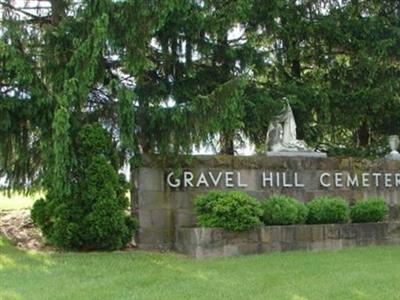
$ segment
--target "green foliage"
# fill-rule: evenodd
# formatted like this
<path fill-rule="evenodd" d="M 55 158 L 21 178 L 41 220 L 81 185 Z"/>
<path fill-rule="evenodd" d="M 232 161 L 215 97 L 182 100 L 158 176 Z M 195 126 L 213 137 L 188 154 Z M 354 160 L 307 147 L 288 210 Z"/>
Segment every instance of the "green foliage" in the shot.
<path fill-rule="evenodd" d="M 131 239 L 134 231 L 137 227 L 137 220 L 125 214 L 129 203 L 125 195 L 128 186 L 122 174 L 118 175 L 111 138 L 105 130 L 98 124 L 93 125 L 86 125 L 81 129 L 75 142 L 77 161 L 70 175 L 72 179 L 70 193 L 60 198 L 58 191 L 50 189 L 46 198 L 36 201 L 32 210 L 32 219 L 41 229 L 45 237 L 58 248 L 65 249 L 92 250 L 106 250 L 119 249 L 126 245 Z"/>
<path fill-rule="evenodd" d="M 280 225 L 303 224 L 306 222 L 308 212 L 306 206 L 302 203 L 293 198 L 287 196 L 281 195 L 276 195 L 269 198 L 262 204 L 263 214 L 262 219 L 265 225 Z"/>
<path fill-rule="evenodd" d="M 397 1 L 316 1 L 311 4 L 307 1 L 274 1 L 252 0 L 217 1 L 178 0 L 136 1 L 98 1 L 86 2 L 59 0 L 37 12 L 33 9 L 26 13 L 21 2 L 7 3 L 0 13 L 2 27 L 0 38 L 0 175 L 7 177 L 9 188 L 30 188 L 34 186 L 56 189 L 60 197 L 71 192 L 69 172 L 76 160 L 72 143 L 83 123 L 100 122 L 110 128 L 126 161 L 133 155 L 156 153 L 168 157 L 191 153 L 193 146 L 211 145 L 220 137 L 220 152 L 235 154 L 235 145 L 246 137 L 260 149 L 264 147 L 265 135 L 269 123 L 282 107 L 281 98 L 287 97 L 293 109 L 297 124 L 297 135 L 311 146 L 325 150 L 331 155 L 350 155 L 376 158 L 387 152 L 386 135 L 400 133 L 400 49 L 398 41 L 399 17 Z"/>
<path fill-rule="evenodd" d="M 67 107 L 68 105 L 67 98 L 63 96 L 57 98 L 58 102 L 58 107 L 55 113 L 52 126 L 54 131 L 53 138 L 53 143 L 54 163 L 52 166 L 52 189 L 61 197 L 65 197 L 69 195 L 70 191 L 70 179 L 68 171 L 71 166 L 71 145 L 69 129 L 70 131 L 70 113 Z"/>
<path fill-rule="evenodd" d="M 218 191 L 212 191 L 204 195 L 198 196 L 195 203 L 196 207 L 197 220 L 199 225 L 205 227 L 219 227 L 234 231 L 244 231 L 255 227 L 261 224 L 260 217 L 262 214 L 261 204 L 254 198 L 243 192 L 237 191 L 228 192 Z"/>
<path fill-rule="evenodd" d="M 312 224 L 319 224 L 340 223 L 344 223 L 348 222 L 350 210 L 348 204 L 346 200 L 340 197 L 326 197 L 318 197 L 307 203 L 308 213 L 307 223 Z"/>
<path fill-rule="evenodd" d="M 51 205 L 45 198 L 40 198 L 34 202 L 33 206 L 31 210 L 31 216 L 35 223 L 39 225 L 42 232 L 44 236 L 48 236 L 51 233 L 52 229 L 52 225 L 50 221 L 50 218 L 51 212 L 54 208 L 53 200 Z"/>
<path fill-rule="evenodd" d="M 350 215 L 351 221 L 355 223 L 376 222 L 383 221 L 388 214 L 389 210 L 387 205 L 384 199 L 380 198 L 369 198 L 364 200 L 359 201 L 351 208 Z"/>

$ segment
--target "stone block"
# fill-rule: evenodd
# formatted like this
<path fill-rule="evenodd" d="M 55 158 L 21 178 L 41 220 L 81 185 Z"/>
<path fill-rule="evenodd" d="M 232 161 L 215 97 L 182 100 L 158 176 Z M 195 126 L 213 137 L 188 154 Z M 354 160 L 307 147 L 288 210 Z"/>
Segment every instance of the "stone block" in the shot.
<path fill-rule="evenodd" d="M 324 233 L 324 226 L 322 225 L 308 225 L 310 226 L 311 234 L 312 237 L 311 238 L 313 242 L 316 242 L 323 241 L 325 237 Z"/>
<path fill-rule="evenodd" d="M 153 191 L 141 190 L 138 192 L 139 198 L 139 210 L 158 209 L 170 209 L 174 208 L 173 202 L 170 195 L 168 193 L 157 191 Z"/>
<path fill-rule="evenodd" d="M 356 237 L 360 232 L 361 231 L 360 229 L 363 225 L 364 224 L 354 226 L 354 224 L 343 224 L 340 229 L 340 238 L 343 239 L 352 239 Z"/>
<path fill-rule="evenodd" d="M 218 247 L 214 248 L 207 248 L 201 247 L 197 247 L 193 249 L 194 255 L 194 257 L 199 258 L 218 257 L 224 256 L 224 252 L 223 248 Z"/>
<path fill-rule="evenodd" d="M 142 249 L 171 249 L 174 243 L 173 234 L 171 231 L 165 230 L 157 230 L 150 228 L 140 228 L 138 236 L 139 248 Z"/>
<path fill-rule="evenodd" d="M 164 190 L 164 183 L 165 179 L 164 177 L 164 173 L 161 169 L 153 168 L 140 168 L 140 170 L 138 174 L 137 183 L 137 187 L 139 190 L 148 191 L 159 191 L 163 192 Z"/>
<path fill-rule="evenodd" d="M 300 151 L 293 152 L 289 151 L 285 152 L 277 152 L 269 151 L 265 154 L 269 157 L 283 157 L 287 158 L 288 157 L 296 157 L 294 158 L 302 157 L 310 159 L 321 158 L 327 158 L 327 154 L 325 153 Z"/>
<path fill-rule="evenodd" d="M 324 226 L 324 235 L 326 239 L 339 239 L 340 237 L 340 227 L 342 227 L 338 224 L 328 224 Z"/>
<path fill-rule="evenodd" d="M 248 186 L 241 188 L 242 189 L 246 191 L 255 191 L 259 190 L 262 184 L 262 176 L 260 171 L 255 169 L 244 169 L 240 170 L 240 179 L 242 184 L 244 183 Z M 236 179 L 236 183 L 237 185 L 237 181 Z"/>
<path fill-rule="evenodd" d="M 149 210 L 143 210 L 139 211 L 139 223 L 141 228 L 151 228 L 156 230 L 161 229 L 173 231 L 174 222 L 173 217 L 173 210 L 154 209 Z"/>
<path fill-rule="evenodd" d="M 183 245 L 192 245 L 192 230 L 195 230 L 191 228 L 179 228 L 175 233 L 175 243 L 180 246 Z"/>
<path fill-rule="evenodd" d="M 295 240 L 299 242 L 304 242 L 311 241 L 312 239 L 312 232 L 310 229 L 309 225 L 299 225 L 295 226 Z"/>
<path fill-rule="evenodd" d="M 321 249 L 336 250 L 343 249 L 343 240 L 341 239 L 326 239 L 323 241 L 323 245 Z M 351 245 L 347 246 L 350 247 Z"/>
<path fill-rule="evenodd" d="M 282 251 L 282 245 L 281 241 L 277 241 L 273 240 L 270 244 L 269 247 L 270 245 L 270 251 L 276 251 L 274 252 L 279 251 L 277 252 Z"/>
<path fill-rule="evenodd" d="M 389 234 L 399 234 L 400 236 L 400 220 L 391 222 L 385 223 L 382 224 L 387 224 L 387 226 Z"/>
<path fill-rule="evenodd" d="M 225 243 L 226 237 L 225 233 L 227 232 L 225 230 L 216 228 L 217 229 L 213 229 L 211 233 L 212 235 L 212 243 L 215 244 L 221 244 Z"/>
<path fill-rule="evenodd" d="M 177 192 L 172 193 L 171 197 L 173 197 L 172 201 L 174 201 L 176 209 L 189 209 L 194 210 L 196 197 L 202 193 L 196 192 L 192 192 L 188 191 L 188 192 L 177 191 Z"/>
<path fill-rule="evenodd" d="M 240 245 L 239 246 L 239 251 L 243 254 L 241 255 L 254 254 L 260 253 L 260 244 L 257 242 L 253 242 L 249 243 L 244 243 Z"/>
<path fill-rule="evenodd" d="M 198 245 L 205 246 L 209 245 L 213 245 L 214 243 L 216 233 L 221 232 L 223 231 L 220 229 L 212 230 L 214 229 L 208 228 L 198 228 L 193 232 L 195 233 L 194 240 L 191 241 L 195 243 Z"/>
<path fill-rule="evenodd" d="M 142 228 L 150 228 L 152 227 L 152 223 L 151 210 L 140 210 L 139 213 L 139 226 Z"/>
<path fill-rule="evenodd" d="M 271 226 L 270 228 L 271 240 L 274 241 L 280 241 L 282 240 L 281 227 L 283 226 Z"/>
<path fill-rule="evenodd" d="M 223 251 L 223 256 L 236 256 L 241 255 L 240 249 L 238 244 L 227 244 L 229 245 L 225 245 L 221 248 L 223 248 L 222 253 Z"/>
<path fill-rule="evenodd" d="M 196 224 L 196 217 L 195 213 L 191 210 L 187 209 L 180 209 L 182 210 L 177 210 L 175 213 L 175 218 L 174 223 L 176 227 L 186 227 L 195 226 Z"/>
<path fill-rule="evenodd" d="M 271 227 L 265 226 L 267 227 L 261 227 L 260 230 L 260 239 L 261 243 L 270 244 L 272 240 Z"/>
<path fill-rule="evenodd" d="M 296 241 L 295 236 L 296 238 L 296 225 L 289 225 L 285 226 L 281 226 L 280 235 L 280 240 L 282 243 L 286 243 L 290 244 L 294 241 Z"/>

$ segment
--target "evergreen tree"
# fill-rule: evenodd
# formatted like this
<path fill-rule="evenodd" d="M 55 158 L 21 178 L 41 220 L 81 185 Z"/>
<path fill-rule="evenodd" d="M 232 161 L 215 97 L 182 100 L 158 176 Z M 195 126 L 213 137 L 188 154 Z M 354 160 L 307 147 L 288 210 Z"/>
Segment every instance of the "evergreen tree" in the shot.
<path fill-rule="evenodd" d="M 371 0 L 353 1 L 305 1 L 284 0 L 265 3 L 258 1 L 254 6 L 251 24 L 255 29 L 258 46 L 265 49 L 265 73 L 258 76 L 275 99 L 285 97 L 289 99 L 294 110 L 299 138 L 305 139 L 311 146 L 321 147 L 329 151 L 330 155 L 341 154 L 369 156 L 380 156 L 387 151 L 382 145 L 386 145 L 386 135 L 400 132 L 399 65 L 399 5 L 394 1 L 375 1 Z"/>
<path fill-rule="evenodd" d="M 80 127 L 87 123 L 101 122 L 113 136 L 125 158 L 144 153 L 153 153 L 174 157 L 178 154 L 189 154 L 194 146 L 206 144 L 217 137 L 221 138 L 221 153 L 235 153 L 234 145 L 243 133 L 261 149 L 269 121 L 282 107 L 280 99 L 287 97 L 292 105 L 298 126 L 298 135 L 313 146 L 328 149 L 334 155 L 340 149 L 348 154 L 374 155 L 386 135 L 400 132 L 399 59 L 399 4 L 395 1 L 358 0 L 354 1 L 237 0 L 233 1 L 210 0 L 166 1 L 77 1 L 55 0 L 49 2 L 50 6 L 37 11 L 14 6 L 11 1 L 5 0 L 1 2 L 0 63 L 0 176 L 6 176 L 10 187 L 19 188 L 37 184 L 45 189 L 57 190 L 61 198 L 70 194 L 71 171 L 77 159 L 73 144 Z M 243 33 L 237 38 L 229 37 L 235 27 Z"/>
<path fill-rule="evenodd" d="M 32 210 L 32 219 L 41 229 L 45 237 L 55 246 L 63 249 L 104 250 L 120 249 L 130 241 L 137 224 L 135 219 L 124 214 L 129 205 L 126 195 L 128 185 L 123 176 L 117 173 L 118 167 L 116 156 L 110 137 L 99 124 L 83 126 L 74 142 L 77 161 L 71 171 L 70 193 L 60 198 L 57 190 L 49 189 L 46 198 L 36 201 Z"/>
<path fill-rule="evenodd" d="M 1 99 L 0 108 L 2 126 L 0 130 L 1 141 L 0 176 L 6 175 L 9 187 L 18 188 L 37 183 L 46 189 L 55 189 L 61 198 L 70 194 L 71 170 L 76 159 L 72 146 L 72 141 L 81 126 L 89 122 L 100 121 L 119 139 L 124 147 L 134 148 L 133 139 L 132 109 L 134 98 L 127 88 L 126 79 L 119 71 L 122 58 L 114 61 L 113 57 L 124 51 L 114 39 L 125 25 L 130 23 L 129 37 L 131 42 L 139 41 L 160 25 L 164 11 L 168 11 L 172 2 L 164 1 L 152 4 L 139 1 L 118 2 L 108 1 L 94 1 L 82 2 L 55 0 L 50 2 L 50 8 L 40 8 L 35 12 L 32 8 L 16 7 L 9 2 L 2 2 L 2 23 L 4 27 L 1 33 L 0 52 Z M 147 61 L 143 43 L 139 42 L 129 50 L 130 65 L 138 69 L 143 68 Z"/>

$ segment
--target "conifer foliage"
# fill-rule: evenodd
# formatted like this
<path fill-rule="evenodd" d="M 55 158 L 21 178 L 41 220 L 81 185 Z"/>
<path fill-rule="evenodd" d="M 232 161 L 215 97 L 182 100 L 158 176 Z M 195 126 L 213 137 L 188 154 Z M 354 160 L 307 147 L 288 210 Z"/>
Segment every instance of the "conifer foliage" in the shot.
<path fill-rule="evenodd" d="M 389 150 L 385 148 L 387 135 L 400 133 L 400 7 L 398 1 L 386 0 L 333 1 L 261 0 L 130 0 L 118 1 L 108 0 L 80 1 L 76 0 L 22 1 L 0 0 L 0 177 L 10 189 L 31 189 L 37 187 L 46 193 L 46 199 L 36 203 L 35 218 L 48 238 L 63 248 L 118 248 L 124 239 L 99 242 L 101 234 L 111 234 L 115 224 L 124 224 L 120 214 L 107 232 L 98 229 L 103 227 L 95 217 L 82 218 L 92 210 L 101 212 L 109 199 L 120 199 L 114 192 L 121 189 L 113 175 L 124 160 L 139 163 L 142 154 L 156 154 L 178 161 L 181 154 L 191 154 L 194 147 L 209 146 L 224 154 L 235 154 L 237 145 L 246 137 L 260 152 L 264 150 L 265 135 L 270 122 L 282 108 L 284 96 L 290 101 L 297 123 L 297 135 L 312 147 L 324 150 L 331 155 L 381 156 Z M 79 143 L 85 135 L 80 128 L 97 122 L 110 133 L 122 159 L 101 151 L 89 160 Z M 73 220 L 79 217 L 87 221 L 96 219 L 84 229 Z M 75 203 L 82 197 L 90 209 Z M 89 178 L 108 184 L 90 184 Z M 87 236 L 97 236 L 97 240 L 86 240 Z M 77 196 L 90 190 L 91 195 Z M 111 201 L 121 210 L 124 206 Z M 108 181 L 101 177 L 105 174 L 109 175 Z"/>
<path fill-rule="evenodd" d="M 121 248 L 130 241 L 137 224 L 134 218 L 126 215 L 126 210 L 128 206 L 128 201 L 126 194 L 128 186 L 123 176 L 117 173 L 116 155 L 109 135 L 99 124 L 86 125 L 81 129 L 75 142 L 77 160 L 72 169 L 72 181 L 70 194 L 60 199 L 59 195 L 50 190 L 46 198 L 36 201 L 32 211 L 32 217 L 35 223 L 38 224 L 47 239 L 56 246 L 63 249 L 94 250 L 109 250 Z"/>

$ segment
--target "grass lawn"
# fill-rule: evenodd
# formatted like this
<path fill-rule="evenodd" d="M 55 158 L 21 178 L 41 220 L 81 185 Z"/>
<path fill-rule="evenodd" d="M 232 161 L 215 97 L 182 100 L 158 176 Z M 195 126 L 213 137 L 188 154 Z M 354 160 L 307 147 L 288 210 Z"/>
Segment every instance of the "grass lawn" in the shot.
<path fill-rule="evenodd" d="M 295 300 L 306 299 L 400 299 L 400 247 L 388 246 L 351 249 L 334 252 L 308 253 L 304 252 L 277 253 L 265 255 L 198 260 L 191 259 L 175 254 L 163 254 L 144 252 L 84 253 L 60 253 L 48 254 L 33 252 L 25 252 L 18 250 L 3 239 L 0 239 L 1 244 L 0 263 L 0 299 L 152 299 L 175 299 L 291 299 Z"/>
<path fill-rule="evenodd" d="M 35 200 L 36 200 L 43 196 L 39 193 L 32 195 L 26 195 L 20 194 L 13 192 L 9 198 L 4 192 L 0 192 L 0 211 L 3 210 L 13 210 L 20 209 L 31 208 Z"/>
<path fill-rule="evenodd" d="M 80 299 L 147 299 L 151 300 L 210 299 L 270 299 L 274 300 L 285 299 L 299 300 L 304 299 L 341 299 L 370 299 L 379 300 L 400 299 L 400 247 L 388 246 L 351 249 L 334 252 L 298 252 L 278 253 L 254 256 L 196 260 L 175 254 L 162 254 L 146 252 L 82 253 L 55 253 L 51 254 L 19 251 L 0 236 L 0 300 L 15 299 Z M 29 208 L 38 197 L 15 195 L 10 199 L 0 193 L 0 209 L 14 209 Z"/>

